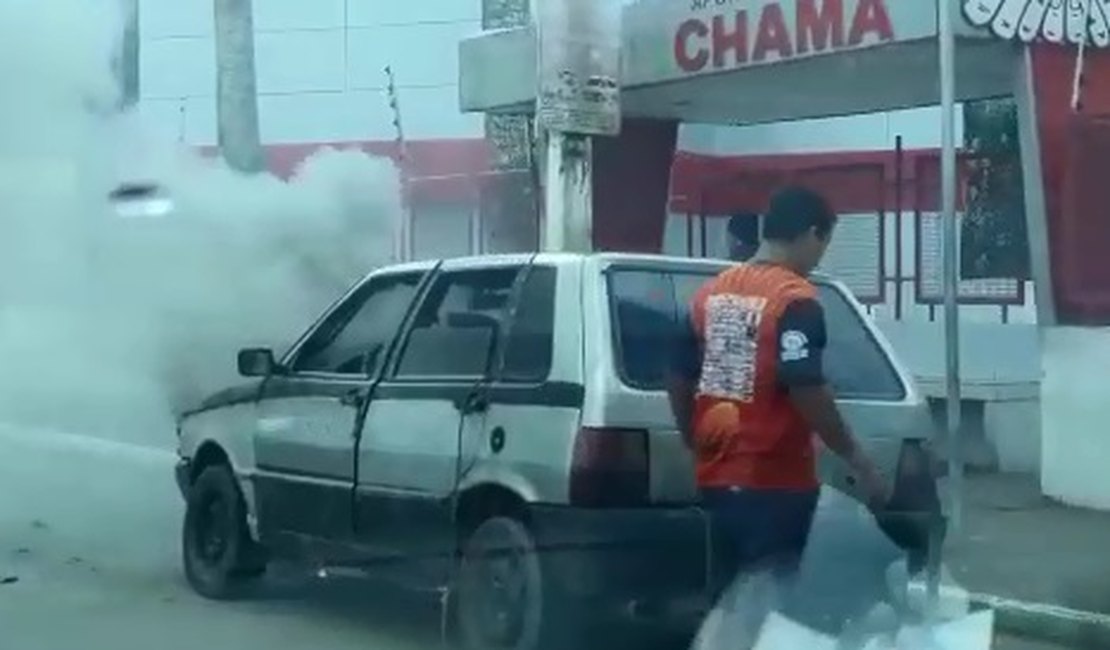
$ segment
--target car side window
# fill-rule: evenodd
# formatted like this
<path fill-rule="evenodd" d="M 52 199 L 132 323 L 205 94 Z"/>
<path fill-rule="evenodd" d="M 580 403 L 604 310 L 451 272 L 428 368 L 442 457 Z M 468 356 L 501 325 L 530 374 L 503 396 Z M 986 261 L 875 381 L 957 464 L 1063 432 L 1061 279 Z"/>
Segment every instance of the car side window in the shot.
<path fill-rule="evenodd" d="M 423 273 L 413 273 L 374 278 L 358 289 L 321 324 L 304 343 L 298 352 L 291 367 L 294 372 L 316 372 L 352 375 L 375 376 L 379 373 L 389 349 L 416 295 Z"/>
<path fill-rule="evenodd" d="M 503 268 L 446 272 L 436 279 L 416 314 L 409 332 L 395 373 L 398 378 L 478 378 L 488 375 L 493 361 L 493 351 L 501 334 L 514 284 L 521 267 Z"/>
<path fill-rule="evenodd" d="M 830 284 L 817 283 L 818 295 L 824 311 L 828 339 L 823 364 L 826 377 L 838 398 L 867 400 L 896 401 L 905 398 L 905 388 L 894 367 L 874 337 L 865 325 L 859 312 L 839 290 Z"/>
<path fill-rule="evenodd" d="M 714 272 L 658 271 L 617 269 L 609 274 L 609 290 L 611 299 L 617 369 L 626 385 L 647 390 L 661 390 L 664 386 L 669 356 L 668 348 L 679 328 L 688 321 L 692 299 L 701 286 L 714 276 Z M 893 365 L 847 296 L 831 284 L 817 281 L 818 297 L 824 311 L 828 339 L 824 353 L 823 368 L 828 382 L 839 399 L 896 401 L 904 398 L 905 388 Z"/>
<path fill-rule="evenodd" d="M 527 276 L 523 282 L 506 339 L 499 379 L 512 382 L 541 382 L 547 379 L 552 367 L 555 319 L 555 297 L 557 269 L 550 266 L 532 266 L 526 271 Z"/>
<path fill-rule="evenodd" d="M 626 385 L 643 390 L 659 390 L 664 386 L 671 356 L 671 346 L 674 342 L 681 311 L 677 303 L 673 275 L 664 271 L 625 269 L 614 269 L 608 276 L 616 369 Z"/>

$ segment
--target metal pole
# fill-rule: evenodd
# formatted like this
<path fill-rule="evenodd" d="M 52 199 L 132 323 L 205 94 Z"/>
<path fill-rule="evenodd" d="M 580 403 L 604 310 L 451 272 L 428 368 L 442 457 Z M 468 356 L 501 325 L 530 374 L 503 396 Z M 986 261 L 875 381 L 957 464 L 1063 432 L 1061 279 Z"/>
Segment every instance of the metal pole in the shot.
<path fill-rule="evenodd" d="M 1045 197 L 1036 101 L 1030 48 L 1025 47 L 1016 59 L 1014 93 L 1017 111 L 1019 146 L 1021 158 L 1024 194 L 1026 227 L 1029 241 L 1030 269 L 1033 283 L 1038 325 L 1043 328 L 1056 325 L 1055 299 L 1052 290 L 1052 272 L 1047 233 Z"/>
<path fill-rule="evenodd" d="M 401 190 L 402 207 L 401 222 L 396 234 L 394 257 L 399 261 L 407 261 L 413 258 L 415 253 L 414 246 L 415 209 L 413 203 L 412 188 L 408 152 L 395 76 L 391 66 L 387 65 L 384 69 L 387 80 L 387 96 L 396 136 L 395 140 Z"/>
<path fill-rule="evenodd" d="M 1077 55 L 1073 73 L 1072 89 L 1072 93 L 1070 105 L 1073 112 L 1079 111 L 1081 106 L 1081 98 L 1086 49 L 1088 38 L 1087 29 L 1082 29 L 1083 38 L 1079 41 Z M 1082 25 L 1087 26 L 1091 25 L 1091 17 L 1093 8 L 1094 0 L 1087 0 L 1084 10 L 1084 17 Z"/>
<path fill-rule="evenodd" d="M 949 484 L 949 519 L 952 529 L 959 529 L 962 519 L 963 458 L 960 434 L 961 404 L 958 293 L 958 226 L 956 210 L 957 164 L 955 141 L 955 47 L 952 0 L 939 0 L 938 23 L 938 38 L 941 114 L 941 185 L 944 238 L 943 252 L 946 366 L 947 425 Z"/>
<path fill-rule="evenodd" d="M 895 175 L 894 200 L 895 204 L 894 219 L 894 240 L 895 244 L 894 259 L 894 312 L 896 321 L 902 320 L 903 310 L 903 219 L 902 208 L 903 204 L 904 162 L 903 135 L 897 135 L 895 143 Z"/>

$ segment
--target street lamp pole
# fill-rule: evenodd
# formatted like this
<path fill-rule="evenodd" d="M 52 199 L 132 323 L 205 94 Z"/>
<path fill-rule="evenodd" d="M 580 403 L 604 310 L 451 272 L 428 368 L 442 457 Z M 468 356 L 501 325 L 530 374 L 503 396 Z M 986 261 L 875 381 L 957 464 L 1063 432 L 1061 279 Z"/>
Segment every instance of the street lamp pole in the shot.
<path fill-rule="evenodd" d="M 955 141 L 955 49 L 953 0 L 939 0 L 938 13 L 938 39 L 941 117 L 941 189 L 943 232 L 944 323 L 946 359 L 945 373 L 948 456 L 949 509 L 948 518 L 953 529 L 958 529 L 962 521 L 962 496 L 964 467 L 960 435 L 961 415 L 960 358 L 958 300 L 959 281 L 958 262 L 958 226 L 956 208 L 957 186 L 957 163 Z"/>

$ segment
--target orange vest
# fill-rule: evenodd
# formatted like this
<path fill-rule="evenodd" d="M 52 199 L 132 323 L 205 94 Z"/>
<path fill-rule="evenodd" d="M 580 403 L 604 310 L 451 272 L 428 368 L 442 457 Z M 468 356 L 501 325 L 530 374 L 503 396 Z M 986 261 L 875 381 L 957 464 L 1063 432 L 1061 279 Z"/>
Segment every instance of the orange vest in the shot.
<path fill-rule="evenodd" d="M 813 434 L 776 379 L 779 360 L 778 323 L 786 305 L 797 299 L 817 299 L 816 289 L 808 280 L 782 267 L 768 264 L 740 264 L 727 270 L 705 284 L 694 297 L 691 314 L 703 351 L 703 364 L 695 402 L 693 421 L 698 484 L 702 487 L 739 487 L 781 489 L 813 489 L 818 486 Z"/>

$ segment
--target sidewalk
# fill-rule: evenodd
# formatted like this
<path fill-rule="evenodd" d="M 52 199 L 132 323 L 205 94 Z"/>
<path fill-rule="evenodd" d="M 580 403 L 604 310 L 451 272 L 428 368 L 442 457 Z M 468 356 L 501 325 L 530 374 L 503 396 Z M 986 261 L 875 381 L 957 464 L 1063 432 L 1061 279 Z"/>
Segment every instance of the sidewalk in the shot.
<path fill-rule="evenodd" d="M 959 583 L 973 593 L 986 595 L 999 612 L 999 625 L 1017 632 L 1036 634 L 1058 641 L 1083 643 L 1082 647 L 1110 647 L 1110 514 L 1065 507 L 1042 497 L 1035 476 L 996 474 L 974 474 L 966 476 L 963 529 L 950 536 L 944 560 Z"/>

